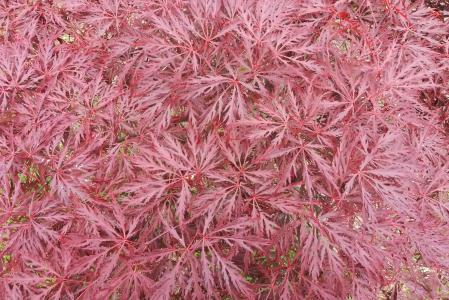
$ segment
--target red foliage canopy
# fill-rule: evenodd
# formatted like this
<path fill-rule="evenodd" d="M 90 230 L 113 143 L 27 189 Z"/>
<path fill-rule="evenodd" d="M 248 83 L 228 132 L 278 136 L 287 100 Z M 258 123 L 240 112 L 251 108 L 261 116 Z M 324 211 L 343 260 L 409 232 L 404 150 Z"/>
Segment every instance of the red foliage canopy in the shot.
<path fill-rule="evenodd" d="M 0 6 L 0 299 L 245 299 L 436 299 L 448 294 L 449 261 L 449 127 L 448 90 L 449 26 L 422 1 L 392 0 L 329 1 L 322 0 L 2 0 Z"/>

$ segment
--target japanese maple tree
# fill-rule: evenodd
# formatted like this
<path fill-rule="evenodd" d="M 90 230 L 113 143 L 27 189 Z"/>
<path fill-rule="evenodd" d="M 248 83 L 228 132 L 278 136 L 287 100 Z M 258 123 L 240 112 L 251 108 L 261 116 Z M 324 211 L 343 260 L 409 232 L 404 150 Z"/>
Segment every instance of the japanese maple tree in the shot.
<path fill-rule="evenodd" d="M 0 0 L 0 299 L 352 299 L 447 299 L 449 291 L 449 28 L 444 14 L 417 0 Z"/>

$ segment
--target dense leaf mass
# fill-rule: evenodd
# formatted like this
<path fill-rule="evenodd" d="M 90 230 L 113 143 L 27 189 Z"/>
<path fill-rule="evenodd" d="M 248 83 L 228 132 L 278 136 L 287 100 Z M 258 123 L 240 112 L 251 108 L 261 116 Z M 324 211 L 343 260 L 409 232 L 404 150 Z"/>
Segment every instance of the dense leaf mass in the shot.
<path fill-rule="evenodd" d="M 0 9 L 0 299 L 312 299 L 442 299 L 448 296 L 449 246 L 449 97 L 448 91 L 449 25 L 422 1 L 394 0 L 62 0 L 1 0 Z"/>

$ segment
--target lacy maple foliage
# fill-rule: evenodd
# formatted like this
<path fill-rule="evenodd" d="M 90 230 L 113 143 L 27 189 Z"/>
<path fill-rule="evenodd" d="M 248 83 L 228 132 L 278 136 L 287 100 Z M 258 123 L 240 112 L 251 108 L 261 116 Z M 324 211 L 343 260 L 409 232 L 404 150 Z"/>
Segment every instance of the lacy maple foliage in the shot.
<path fill-rule="evenodd" d="M 59 0 L 2 0 L 0 6 L 0 299 L 441 299 L 448 296 L 449 246 L 449 92 L 449 25 L 422 1 L 394 0 Z"/>

